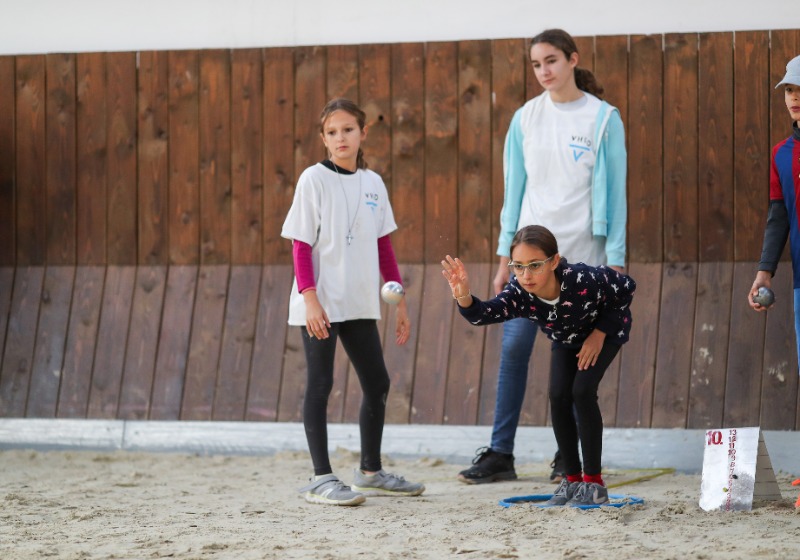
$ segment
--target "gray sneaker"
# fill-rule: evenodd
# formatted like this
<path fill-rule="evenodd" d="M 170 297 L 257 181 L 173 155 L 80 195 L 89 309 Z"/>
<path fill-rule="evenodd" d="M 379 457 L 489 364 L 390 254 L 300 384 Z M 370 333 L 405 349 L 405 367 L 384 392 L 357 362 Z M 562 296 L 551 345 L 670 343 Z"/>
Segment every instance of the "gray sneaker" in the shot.
<path fill-rule="evenodd" d="M 424 485 L 420 483 L 415 483 L 407 481 L 402 477 L 381 470 L 372 475 L 365 474 L 359 469 L 354 469 L 354 474 L 353 489 L 367 496 L 417 496 L 423 493 L 425 489 Z"/>
<path fill-rule="evenodd" d="M 300 489 L 299 492 L 304 494 L 305 500 L 310 503 L 347 506 L 354 506 L 363 503 L 366 499 L 364 494 L 352 491 L 350 487 L 346 485 L 333 474 L 329 474 L 324 476 L 318 480 L 312 480 L 310 484 Z"/>
<path fill-rule="evenodd" d="M 584 483 L 582 482 L 570 482 L 564 477 L 553 495 L 545 504 L 551 506 L 562 506 L 568 503 L 572 499 L 576 492 Z"/>
<path fill-rule="evenodd" d="M 595 506 L 605 504 L 609 502 L 608 489 L 600 484 L 594 483 L 582 483 L 581 487 L 575 491 L 572 498 L 566 504 L 574 507 L 587 506 Z"/>

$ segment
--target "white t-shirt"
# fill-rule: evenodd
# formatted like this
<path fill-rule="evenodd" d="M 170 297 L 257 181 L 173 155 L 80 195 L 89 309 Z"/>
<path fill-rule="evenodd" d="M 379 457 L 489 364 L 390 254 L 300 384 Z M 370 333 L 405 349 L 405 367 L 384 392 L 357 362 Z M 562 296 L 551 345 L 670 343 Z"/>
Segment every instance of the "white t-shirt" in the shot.
<path fill-rule="evenodd" d="M 282 228 L 281 237 L 302 241 L 312 246 L 312 258 L 318 298 L 331 323 L 357 319 L 380 319 L 380 278 L 377 239 L 397 229 L 386 188 L 380 176 L 369 170 L 359 170 L 354 174 L 339 174 L 318 163 L 306 169 L 299 178 L 292 204 Z M 290 295 L 289 325 L 303 326 L 307 322 L 304 298 L 298 291 L 296 278 Z M 353 236 L 348 245 L 348 233 Z"/>
<path fill-rule="evenodd" d="M 546 92 L 528 102 L 523 108 L 520 117 L 527 182 L 519 219 L 519 225 L 536 224 L 546 226 L 558 240 L 559 252 L 571 262 L 582 262 L 595 266 L 606 264 L 605 239 L 592 236 L 591 187 L 597 147 L 595 143 L 596 119 L 602 101 L 587 92 L 578 100 L 567 103 L 554 103 Z"/>

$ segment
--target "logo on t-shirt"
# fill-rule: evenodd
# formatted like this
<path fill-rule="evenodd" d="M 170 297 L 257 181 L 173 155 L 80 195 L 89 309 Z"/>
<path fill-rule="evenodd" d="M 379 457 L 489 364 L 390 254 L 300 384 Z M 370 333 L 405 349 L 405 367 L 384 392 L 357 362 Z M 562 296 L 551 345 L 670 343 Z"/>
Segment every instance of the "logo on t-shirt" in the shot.
<path fill-rule="evenodd" d="M 590 152 L 592 143 L 591 139 L 581 136 L 573 135 L 569 147 L 572 151 L 574 161 L 577 162 L 584 154 Z"/>
<path fill-rule="evenodd" d="M 373 212 L 377 209 L 378 205 L 377 200 L 378 202 L 378 194 L 373 192 L 369 192 L 365 193 L 366 204 Z"/>

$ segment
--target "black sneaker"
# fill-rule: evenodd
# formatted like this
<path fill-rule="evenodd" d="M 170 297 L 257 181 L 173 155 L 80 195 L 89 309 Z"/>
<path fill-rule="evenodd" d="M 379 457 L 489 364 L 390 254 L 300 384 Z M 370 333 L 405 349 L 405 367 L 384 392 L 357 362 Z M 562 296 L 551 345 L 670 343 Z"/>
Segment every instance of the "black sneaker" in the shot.
<path fill-rule="evenodd" d="M 473 460 L 473 465 L 469 468 L 460 472 L 457 478 L 460 481 L 467 484 L 477 484 L 508 480 L 514 480 L 518 478 L 514 468 L 514 459 L 513 454 L 505 454 L 496 452 L 486 446 L 476 451 L 476 456 Z"/>
<path fill-rule="evenodd" d="M 565 470 L 564 463 L 561 457 L 560 453 L 557 449 L 554 458 L 550 465 L 552 469 L 550 476 L 550 481 L 554 483 L 560 483 L 564 479 L 565 475 Z"/>

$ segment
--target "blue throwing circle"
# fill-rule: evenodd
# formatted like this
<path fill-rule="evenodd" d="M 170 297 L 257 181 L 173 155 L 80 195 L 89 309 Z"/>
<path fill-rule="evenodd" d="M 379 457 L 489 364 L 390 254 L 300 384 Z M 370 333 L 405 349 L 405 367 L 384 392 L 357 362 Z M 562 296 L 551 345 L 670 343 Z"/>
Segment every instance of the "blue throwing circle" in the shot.
<path fill-rule="evenodd" d="M 545 502 L 552 498 L 553 494 L 542 494 L 540 495 L 533 495 L 519 496 L 501 499 L 498 504 L 505 508 L 522 503 L 528 503 L 532 506 L 541 508 L 560 507 L 566 507 L 562 506 L 547 505 Z M 644 504 L 644 499 L 634 496 L 614 494 L 609 494 L 609 502 L 603 504 L 593 505 L 565 506 L 581 509 L 594 509 L 602 507 L 623 507 L 627 505 Z"/>

